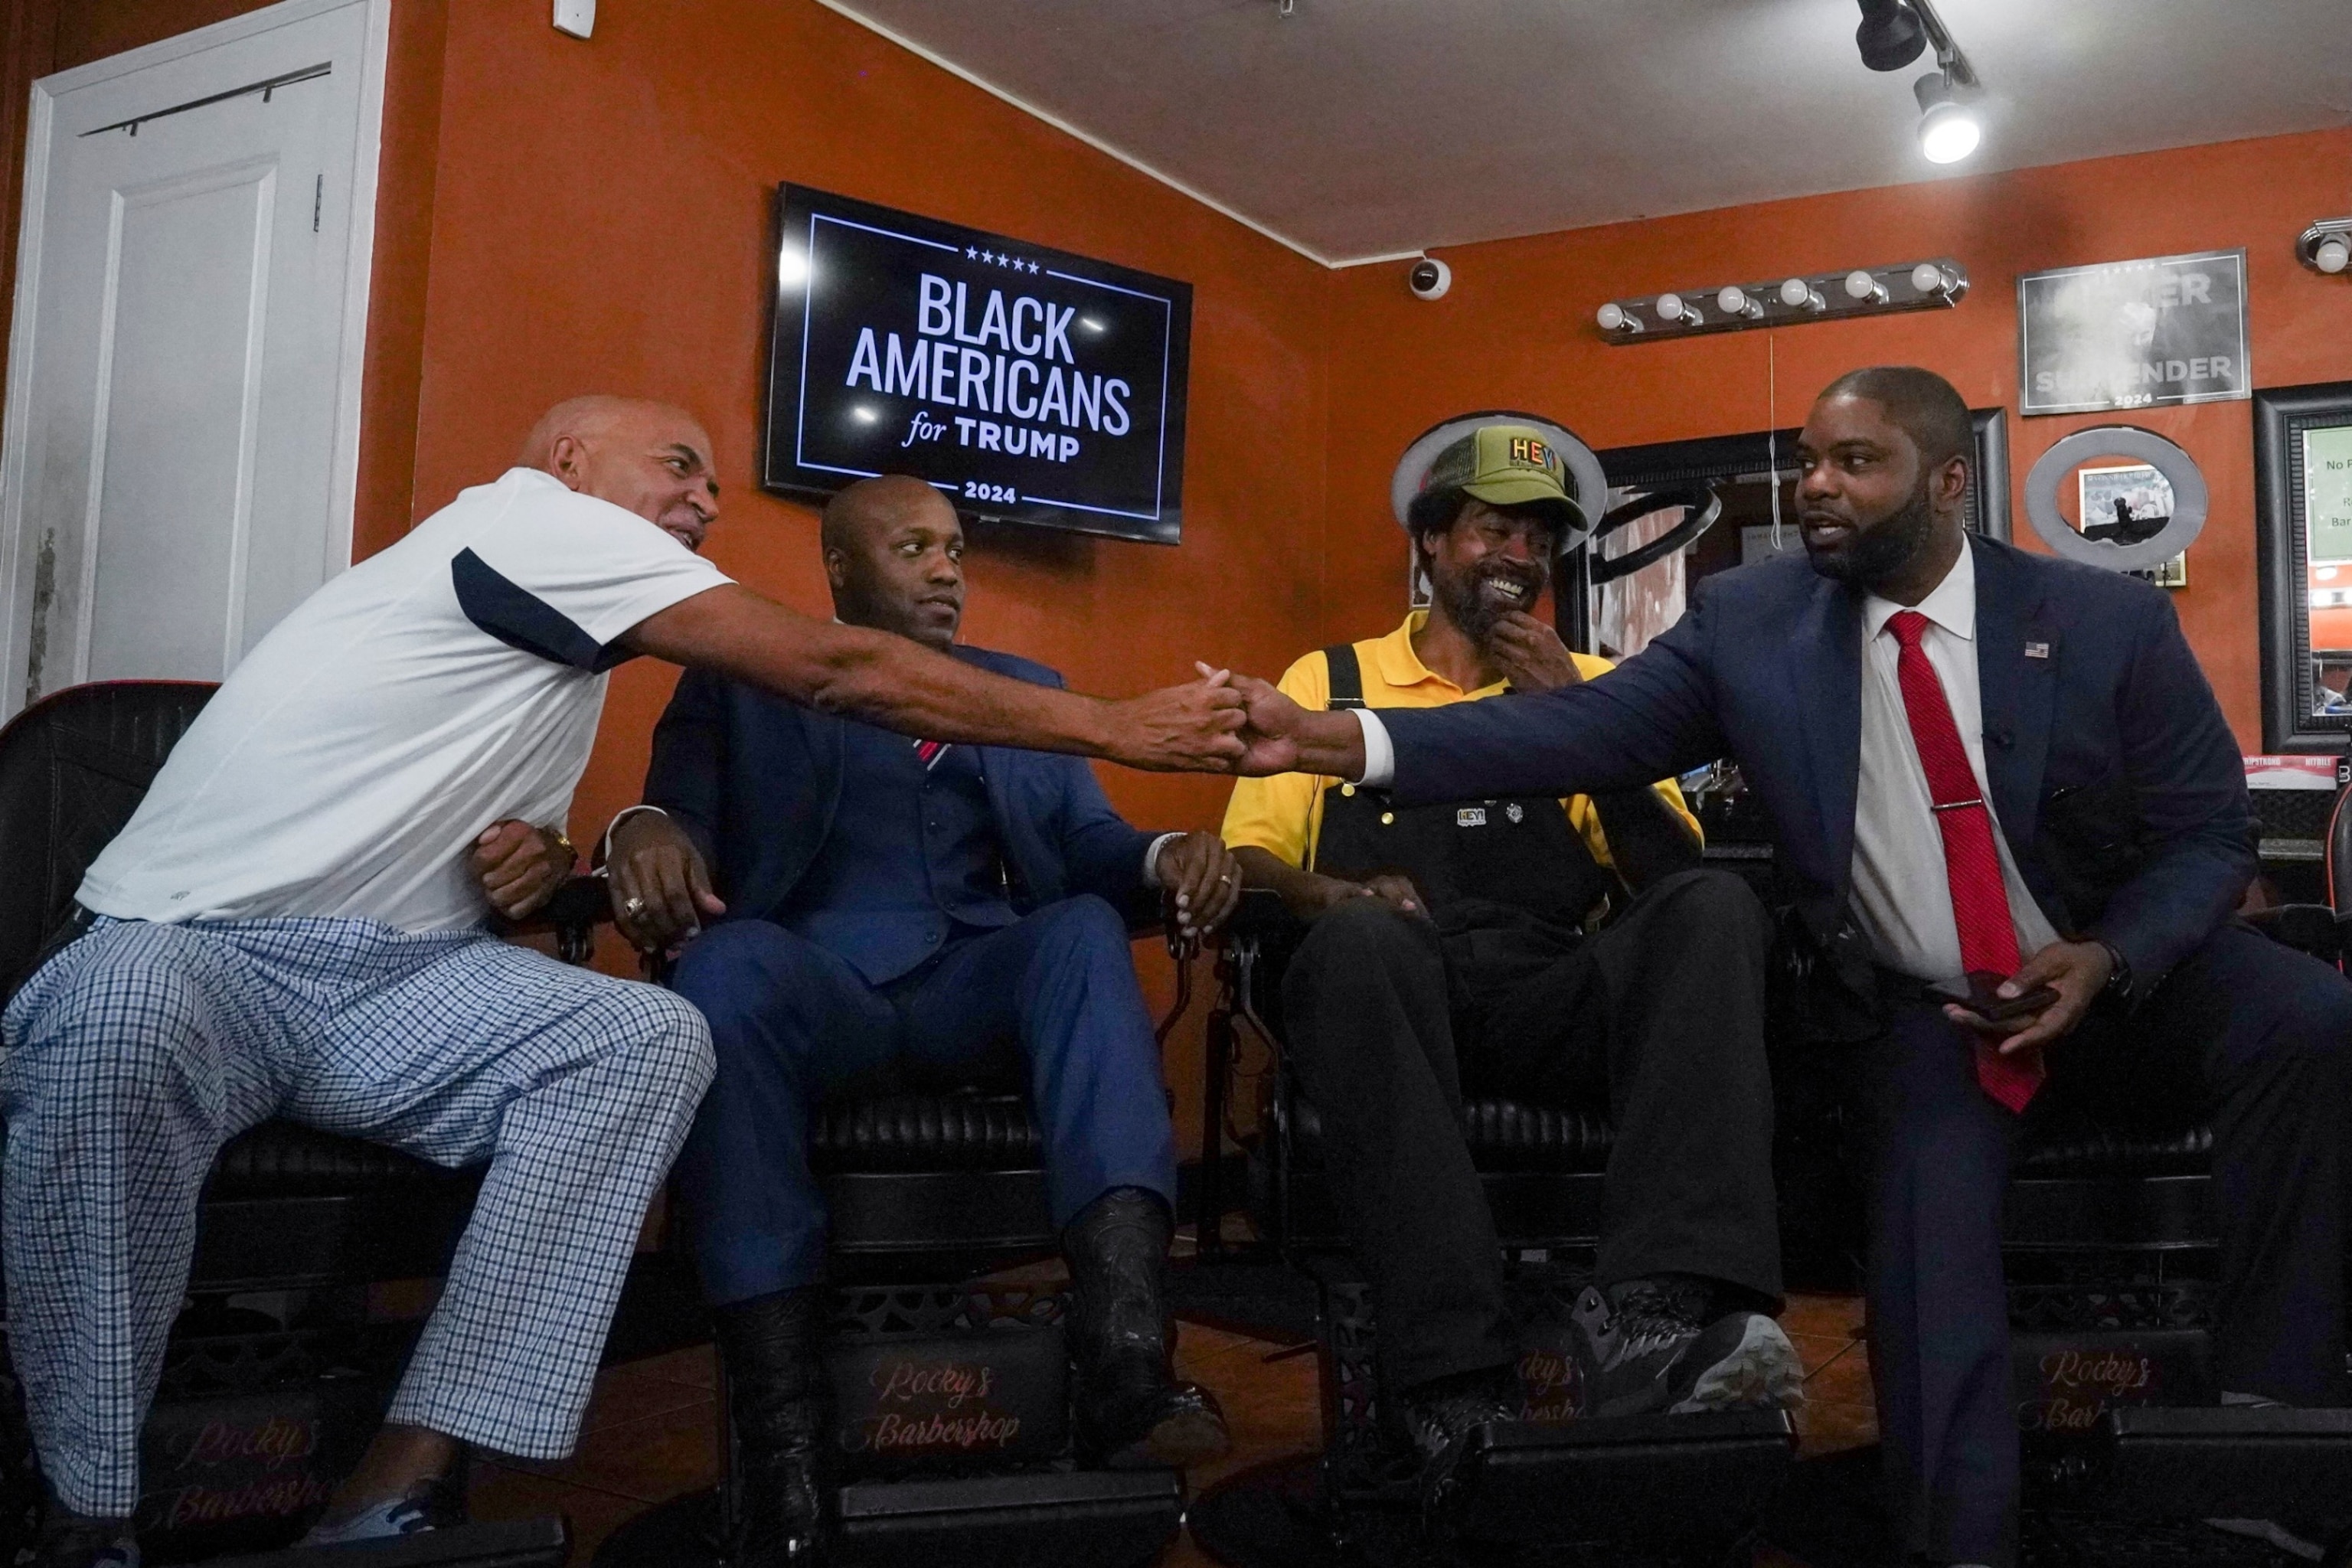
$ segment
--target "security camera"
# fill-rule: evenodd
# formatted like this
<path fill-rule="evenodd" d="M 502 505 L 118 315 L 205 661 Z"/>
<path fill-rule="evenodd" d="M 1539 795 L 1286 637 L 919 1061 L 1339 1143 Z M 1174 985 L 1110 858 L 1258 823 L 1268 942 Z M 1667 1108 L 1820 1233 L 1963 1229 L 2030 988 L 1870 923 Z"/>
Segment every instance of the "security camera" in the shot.
<path fill-rule="evenodd" d="M 1444 296 L 1450 289 L 1452 275 L 1450 267 L 1444 261 L 1423 256 L 1413 264 L 1408 274 L 1408 286 L 1414 296 L 1424 300 L 1435 300 Z"/>

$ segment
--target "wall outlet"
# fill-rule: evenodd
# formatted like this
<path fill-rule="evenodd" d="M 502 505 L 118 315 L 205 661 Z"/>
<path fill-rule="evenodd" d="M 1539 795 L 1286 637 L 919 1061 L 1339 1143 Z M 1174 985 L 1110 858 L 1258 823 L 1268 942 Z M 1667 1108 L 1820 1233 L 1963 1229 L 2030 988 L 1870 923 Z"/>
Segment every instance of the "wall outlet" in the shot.
<path fill-rule="evenodd" d="M 595 17 L 595 0 L 554 0 L 552 25 L 558 31 L 584 40 L 592 36 Z"/>

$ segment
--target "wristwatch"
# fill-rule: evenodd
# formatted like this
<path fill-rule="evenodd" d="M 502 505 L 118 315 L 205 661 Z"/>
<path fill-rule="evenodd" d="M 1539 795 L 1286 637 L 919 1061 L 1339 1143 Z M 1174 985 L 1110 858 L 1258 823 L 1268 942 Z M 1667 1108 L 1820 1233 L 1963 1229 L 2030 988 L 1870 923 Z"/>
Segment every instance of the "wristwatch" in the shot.
<path fill-rule="evenodd" d="M 2128 1005 L 2135 995 L 2135 977 L 2127 959 L 2116 945 L 2103 939 L 2092 938 L 2106 952 L 2111 963 L 2111 972 L 2100 995 L 2119 1004 Z"/>

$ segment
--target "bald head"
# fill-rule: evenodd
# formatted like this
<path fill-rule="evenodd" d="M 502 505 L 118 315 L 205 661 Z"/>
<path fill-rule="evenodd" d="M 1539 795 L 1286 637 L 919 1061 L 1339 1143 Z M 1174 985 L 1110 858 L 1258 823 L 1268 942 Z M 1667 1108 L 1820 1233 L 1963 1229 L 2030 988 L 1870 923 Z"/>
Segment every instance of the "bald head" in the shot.
<path fill-rule="evenodd" d="M 956 514 L 940 492 L 926 481 L 905 475 L 887 475 L 859 481 L 835 495 L 823 513 L 821 545 L 837 616 L 845 623 L 894 632 L 940 648 L 952 645 L 960 623 L 965 588 L 961 565 L 965 543 Z"/>
<path fill-rule="evenodd" d="M 566 399 L 544 413 L 524 442 L 518 463 L 548 472 L 576 491 L 608 500 L 656 523 L 691 550 L 698 550 L 708 528 L 717 516 L 719 486 L 714 474 L 713 443 L 700 423 L 681 407 L 651 400 L 594 395 Z"/>

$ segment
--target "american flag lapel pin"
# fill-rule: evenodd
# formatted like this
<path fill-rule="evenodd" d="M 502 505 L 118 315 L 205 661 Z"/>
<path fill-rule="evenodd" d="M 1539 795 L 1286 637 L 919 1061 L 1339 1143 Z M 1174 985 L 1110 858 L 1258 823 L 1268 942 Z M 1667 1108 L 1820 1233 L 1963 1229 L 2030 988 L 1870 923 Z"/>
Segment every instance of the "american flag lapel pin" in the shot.
<path fill-rule="evenodd" d="M 2028 658 L 2040 659 L 2047 659 L 2050 655 L 2050 647 L 2047 642 L 2036 641 L 2029 641 L 2024 644 L 2023 656 Z"/>

